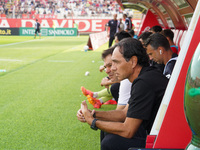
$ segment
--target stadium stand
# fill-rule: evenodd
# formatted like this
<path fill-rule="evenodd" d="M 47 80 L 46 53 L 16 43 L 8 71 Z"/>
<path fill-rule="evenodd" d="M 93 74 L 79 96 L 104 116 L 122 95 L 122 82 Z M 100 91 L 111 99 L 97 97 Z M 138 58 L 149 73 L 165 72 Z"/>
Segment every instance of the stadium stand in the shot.
<path fill-rule="evenodd" d="M 46 18 L 67 19 L 75 17 L 78 18 L 90 17 L 95 18 L 104 18 L 108 19 L 112 18 L 113 13 L 121 14 L 123 13 L 119 5 L 116 1 L 112 0 L 89 0 L 91 1 L 83 0 L 4 0 L 0 0 L 0 18 L 4 17 L 9 18 L 23 18 L 27 19 L 42 18 Z M 129 10 L 130 9 L 126 10 L 127 15 L 128 14 L 136 19 L 140 19 L 142 14 L 139 11 L 135 10 Z"/>
<path fill-rule="evenodd" d="M 6 18 L 34 18 L 38 17 L 39 14 L 41 18 L 42 17 L 49 18 L 54 18 L 61 19 L 71 17 L 85 17 L 83 16 L 92 17 L 99 17 L 97 16 L 106 17 L 112 17 L 113 12 L 118 14 L 123 12 L 122 11 L 119 5 L 116 1 L 112 0 L 93 0 L 89 1 L 83 0 L 4 0 L 6 1 L 2 0 L 0 2 L 0 11 L 1 17 L 6 15 Z"/>

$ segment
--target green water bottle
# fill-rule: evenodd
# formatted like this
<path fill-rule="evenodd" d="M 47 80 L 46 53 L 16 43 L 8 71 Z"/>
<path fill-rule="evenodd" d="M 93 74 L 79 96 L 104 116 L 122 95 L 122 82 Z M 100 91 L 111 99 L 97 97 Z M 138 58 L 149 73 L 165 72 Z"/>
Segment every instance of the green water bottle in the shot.
<path fill-rule="evenodd" d="M 200 150 L 200 44 L 199 44 L 194 54 L 189 67 L 187 74 L 186 82 L 185 86 L 184 103 L 184 107 L 186 118 L 192 132 L 192 139 L 191 141 L 186 148 L 188 150 Z"/>

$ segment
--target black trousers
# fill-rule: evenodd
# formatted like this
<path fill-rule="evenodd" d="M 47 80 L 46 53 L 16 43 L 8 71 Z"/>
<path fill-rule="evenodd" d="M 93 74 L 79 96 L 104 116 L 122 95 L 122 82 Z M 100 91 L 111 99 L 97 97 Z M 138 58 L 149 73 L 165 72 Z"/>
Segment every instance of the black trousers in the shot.
<path fill-rule="evenodd" d="M 141 125 L 138 130 L 135 134 L 131 139 L 122 137 L 118 135 L 114 134 L 110 134 L 103 131 L 101 131 L 101 137 L 100 135 L 101 141 L 101 150 L 128 150 L 130 148 L 145 148 L 146 142 L 147 133 L 145 129 L 144 129 L 142 125 Z"/>
<path fill-rule="evenodd" d="M 114 83 L 113 85 L 112 83 L 110 90 L 112 95 L 117 102 L 118 102 L 119 95 L 119 91 L 120 83 Z"/>
<path fill-rule="evenodd" d="M 128 150 L 130 148 L 145 148 L 146 140 L 145 138 L 135 137 L 130 139 L 126 138 L 113 134 L 107 134 L 104 138 L 101 143 L 101 150 Z"/>
<path fill-rule="evenodd" d="M 110 36 L 109 41 L 109 49 L 112 45 L 113 41 L 115 38 L 114 36 Z"/>

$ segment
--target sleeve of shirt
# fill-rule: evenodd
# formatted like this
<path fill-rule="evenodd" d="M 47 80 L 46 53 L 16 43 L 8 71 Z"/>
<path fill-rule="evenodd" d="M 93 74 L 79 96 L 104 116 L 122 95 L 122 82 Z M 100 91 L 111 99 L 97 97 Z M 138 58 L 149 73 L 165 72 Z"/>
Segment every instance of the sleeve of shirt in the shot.
<path fill-rule="evenodd" d="M 118 101 L 118 105 L 126 105 L 128 102 L 130 98 L 131 86 L 132 84 L 128 79 L 124 79 L 126 80 L 123 80 L 120 82 L 119 95 Z"/>
<path fill-rule="evenodd" d="M 108 21 L 109 22 L 105 25 L 109 27 L 110 27 L 110 21 Z"/>
<path fill-rule="evenodd" d="M 126 25 L 129 25 L 129 20 L 126 19 L 125 22 Z"/>
<path fill-rule="evenodd" d="M 170 75 L 171 76 L 174 66 L 176 62 L 177 61 L 174 60 L 170 61 L 167 65 L 165 72 L 164 76 L 165 74 L 165 76 Z"/>
<path fill-rule="evenodd" d="M 153 91 L 153 87 L 151 87 L 144 82 L 143 80 L 139 80 L 133 85 L 131 93 L 131 97 L 129 101 L 129 106 L 127 114 L 127 117 L 140 119 L 145 120 L 149 120 L 151 115 L 152 109 L 154 104 L 155 96 L 155 92 Z"/>

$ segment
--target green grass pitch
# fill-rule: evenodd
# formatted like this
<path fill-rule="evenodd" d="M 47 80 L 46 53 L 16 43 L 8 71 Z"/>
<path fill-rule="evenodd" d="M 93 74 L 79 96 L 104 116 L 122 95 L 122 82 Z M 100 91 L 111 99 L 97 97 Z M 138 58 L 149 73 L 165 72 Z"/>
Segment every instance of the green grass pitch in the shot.
<path fill-rule="evenodd" d="M 88 36 L 72 37 L 42 37 L 42 39 L 33 39 L 33 37 L 7 36 L 0 36 L 0 70 L 6 70 L 6 72 L 0 72 L 0 149 L 11 150 L 16 150 L 20 149 L 27 150 L 95 150 L 100 149 L 100 132 L 91 130 L 89 125 L 79 122 L 76 117 L 76 114 L 80 106 L 81 101 L 86 100 L 85 96 L 81 92 L 80 87 L 84 86 L 89 89 L 96 91 L 103 89 L 100 85 L 101 78 L 107 75 L 99 72 L 99 66 L 103 64 L 101 57 L 102 50 L 106 49 L 108 44 L 107 43 L 95 51 L 84 52 L 83 49 L 88 40 Z M 116 106 L 110 105 L 105 105 L 99 110 L 106 110 L 115 109 Z M 86 71 L 90 72 L 89 76 L 84 75 Z M 94 108 L 88 103 L 90 109 Z"/>

